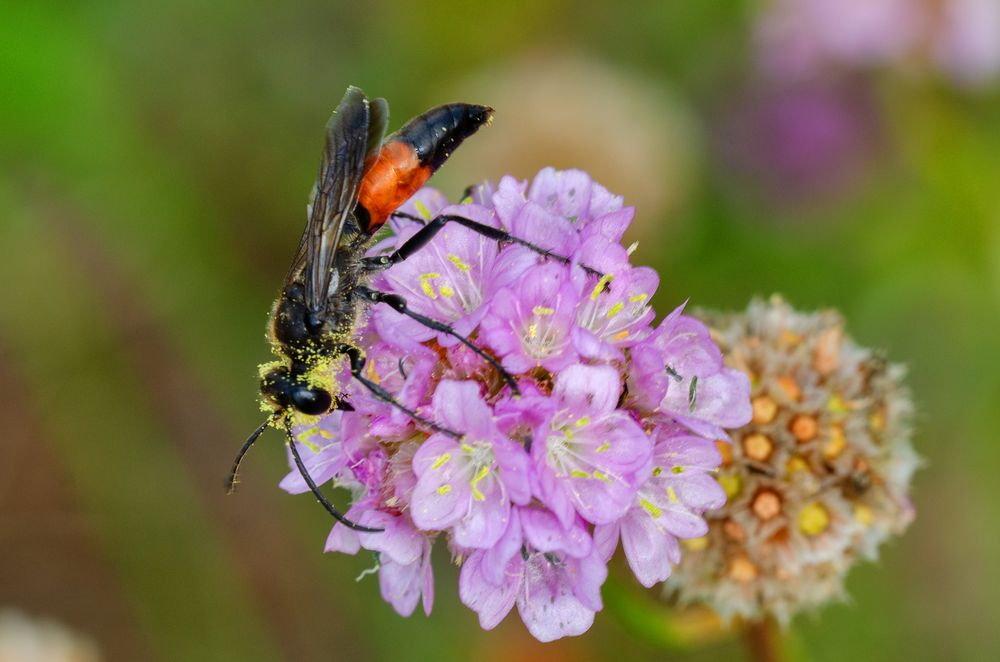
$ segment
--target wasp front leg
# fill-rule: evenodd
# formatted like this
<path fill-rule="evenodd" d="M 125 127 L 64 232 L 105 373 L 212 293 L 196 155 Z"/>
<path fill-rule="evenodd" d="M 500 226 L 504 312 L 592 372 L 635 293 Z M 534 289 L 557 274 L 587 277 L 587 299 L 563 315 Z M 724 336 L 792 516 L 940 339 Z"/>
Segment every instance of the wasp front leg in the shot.
<path fill-rule="evenodd" d="M 338 353 L 347 356 L 353 378 L 368 390 L 378 399 L 398 409 L 418 423 L 436 431 L 444 434 L 454 439 L 459 439 L 463 437 L 462 433 L 446 428 L 423 416 L 401 403 L 387 390 L 364 375 L 364 368 L 366 364 L 366 359 L 357 347 L 347 344 L 343 344 L 337 347 Z"/>
<path fill-rule="evenodd" d="M 428 317 L 410 309 L 402 296 L 395 294 L 376 291 L 366 287 L 359 287 L 355 289 L 356 295 L 372 303 L 384 303 L 397 312 L 410 318 L 428 328 L 453 337 L 486 361 L 496 370 L 516 395 L 520 395 L 520 391 L 512 375 L 492 356 L 474 344 L 471 340 L 455 331 L 450 325 Z"/>
<path fill-rule="evenodd" d="M 558 254 L 497 228 L 457 215 L 439 215 L 426 224 L 391 254 L 365 258 L 362 264 L 367 271 L 378 271 L 386 269 L 407 259 L 425 246 L 449 223 L 454 223 L 501 243 L 510 243 L 521 246 L 546 258 L 565 264 L 571 264 L 571 259 L 567 256 Z M 395 212 L 392 216 L 422 223 L 425 222 L 419 217 L 402 212 Z M 587 265 L 580 265 L 585 272 L 602 279 L 605 275 L 600 271 Z"/>

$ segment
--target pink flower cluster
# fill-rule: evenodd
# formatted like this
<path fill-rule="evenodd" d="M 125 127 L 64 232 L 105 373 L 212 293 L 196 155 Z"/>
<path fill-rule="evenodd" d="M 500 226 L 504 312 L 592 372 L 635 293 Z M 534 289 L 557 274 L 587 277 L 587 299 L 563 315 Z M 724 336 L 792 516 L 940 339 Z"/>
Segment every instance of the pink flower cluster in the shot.
<path fill-rule="evenodd" d="M 959 85 L 973 87 L 992 83 L 1000 72 L 1000 4 L 995 0 L 771 0 L 763 5 L 764 9 L 756 27 L 759 55 L 765 70 L 778 76 L 807 80 L 824 68 L 867 69 L 884 65 L 912 70 L 921 64 L 940 73 Z"/>
<path fill-rule="evenodd" d="M 722 505 L 726 497 L 710 473 L 722 462 L 714 441 L 750 421 L 749 382 L 741 372 L 727 368 L 705 326 L 676 309 L 654 328 L 650 302 L 659 282 L 653 269 L 633 266 L 620 240 L 635 211 L 581 172 L 545 169 L 529 184 L 510 177 L 473 189 L 463 203 L 451 206 L 435 189 L 423 189 L 400 210 L 428 220 L 443 212 L 469 218 L 571 259 L 568 264 L 511 242 L 503 245 L 456 224 L 449 224 L 427 247 L 375 278 L 373 287 L 405 297 L 411 310 L 448 324 L 497 358 L 519 385 L 516 394 L 492 366 L 451 336 L 427 328 L 386 306 L 374 306 L 357 339 L 368 356 L 365 375 L 445 431 L 431 429 L 374 396 L 345 373 L 340 378 L 354 412 L 336 412 L 296 426 L 295 433 L 307 466 L 318 483 L 330 481 L 353 492 L 348 518 L 383 532 L 363 533 L 335 524 L 325 549 L 353 554 L 364 548 L 376 553 L 381 594 L 402 616 L 411 614 L 420 600 L 428 614 L 433 600 L 432 545 L 444 544 L 461 566 L 459 592 L 462 602 L 478 613 L 482 628 L 494 628 L 515 606 L 532 634 L 543 642 L 585 632 L 602 606 L 600 590 L 620 539 L 630 568 L 645 587 L 666 579 L 681 553 L 678 538 L 702 537 L 708 530 L 701 513 Z M 372 248 L 372 256 L 394 249 L 422 226 L 411 220 L 396 220 L 394 235 Z M 308 490 L 294 469 L 281 484 L 291 494 Z"/>

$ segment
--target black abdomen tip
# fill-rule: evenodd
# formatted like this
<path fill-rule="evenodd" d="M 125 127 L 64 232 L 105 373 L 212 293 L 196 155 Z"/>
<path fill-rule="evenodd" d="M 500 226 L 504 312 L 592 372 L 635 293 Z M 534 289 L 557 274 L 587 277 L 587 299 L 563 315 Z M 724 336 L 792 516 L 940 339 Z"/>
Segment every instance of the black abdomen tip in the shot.
<path fill-rule="evenodd" d="M 397 139 L 404 141 L 413 146 L 422 165 L 430 167 L 434 172 L 464 140 L 473 134 L 482 126 L 491 122 L 494 110 L 488 106 L 459 103 L 455 103 L 436 107 L 413 119 L 401 128 L 396 135 Z"/>

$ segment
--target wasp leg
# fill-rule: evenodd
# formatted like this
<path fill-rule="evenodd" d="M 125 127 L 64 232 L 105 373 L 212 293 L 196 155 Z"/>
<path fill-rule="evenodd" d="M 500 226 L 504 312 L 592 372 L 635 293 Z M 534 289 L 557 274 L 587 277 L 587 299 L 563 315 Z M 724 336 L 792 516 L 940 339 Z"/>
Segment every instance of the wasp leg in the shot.
<path fill-rule="evenodd" d="M 458 333 L 450 326 L 409 309 L 404 298 L 396 294 L 380 292 L 359 285 L 354 290 L 356 294 L 372 303 L 385 303 L 397 312 L 413 319 L 424 326 L 455 338 L 494 367 L 516 395 L 521 395 L 518 386 L 512 375 L 504 369 L 495 358 L 477 346 L 464 336 Z"/>
<path fill-rule="evenodd" d="M 297 468 L 312 493 L 326 510 L 335 518 L 350 529 L 361 532 L 377 533 L 385 530 L 381 528 L 371 528 L 360 525 L 347 518 L 336 509 L 323 494 L 313 480 L 300 456 L 295 440 L 287 423 L 286 430 L 288 438 L 288 444 Z"/>
<path fill-rule="evenodd" d="M 463 438 L 463 434 L 444 427 L 421 415 L 396 400 L 393 395 L 380 386 L 364 376 L 363 371 L 366 361 L 358 348 L 348 344 L 344 344 L 337 347 L 337 353 L 347 355 L 349 362 L 352 376 L 376 397 L 403 412 L 418 423 L 457 440 Z"/>
<path fill-rule="evenodd" d="M 515 236 L 503 230 L 458 215 L 440 215 L 425 225 L 406 241 L 394 252 L 388 255 L 371 257 L 363 259 L 363 265 L 367 271 L 378 271 L 386 269 L 408 258 L 425 246 L 449 222 L 458 224 L 488 238 L 501 242 L 508 242 L 524 247 L 545 257 L 567 265 L 571 262 L 569 257 L 560 255 Z M 402 212 L 395 212 L 392 216 L 423 223 L 422 218 Z M 587 265 L 580 265 L 582 269 L 590 275 L 601 278 L 605 276 L 602 272 Z"/>

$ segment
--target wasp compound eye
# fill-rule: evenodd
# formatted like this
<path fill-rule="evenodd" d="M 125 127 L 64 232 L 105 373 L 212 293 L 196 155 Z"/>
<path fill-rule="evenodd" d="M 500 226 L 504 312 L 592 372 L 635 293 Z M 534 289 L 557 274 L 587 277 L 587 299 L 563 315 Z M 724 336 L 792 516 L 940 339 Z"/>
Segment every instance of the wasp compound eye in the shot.
<path fill-rule="evenodd" d="M 297 410 L 304 414 L 311 415 L 317 415 L 325 413 L 329 410 L 332 404 L 332 395 L 324 390 L 301 387 L 293 390 L 291 394 L 292 405 Z"/>

